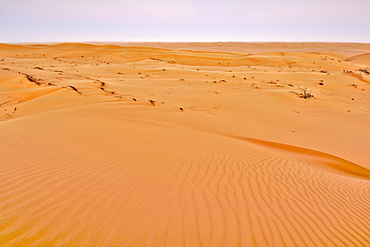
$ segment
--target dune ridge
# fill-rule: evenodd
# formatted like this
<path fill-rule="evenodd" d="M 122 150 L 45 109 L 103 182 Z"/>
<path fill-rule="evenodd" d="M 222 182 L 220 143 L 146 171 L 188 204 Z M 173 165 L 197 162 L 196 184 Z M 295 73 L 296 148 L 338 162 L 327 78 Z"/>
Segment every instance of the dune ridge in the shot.
<path fill-rule="evenodd" d="M 370 179 L 370 170 L 357 165 L 353 163 L 335 156 L 330 155 L 326 153 L 319 152 L 314 150 L 306 149 L 295 146 L 288 145 L 279 143 L 270 142 L 262 140 L 243 137 L 235 137 L 231 136 L 231 137 L 263 145 L 270 147 L 297 153 L 302 154 L 306 154 L 330 160 L 325 164 L 329 167 L 342 173 L 343 173 L 359 177 L 361 178 Z"/>
<path fill-rule="evenodd" d="M 369 80 L 366 49 L 368 44 L 280 44 L 275 43 L 259 44 L 150 44 L 92 44 L 65 43 L 61 44 L 0 45 L 0 245 L 5 246 L 369 246 L 370 160 Z"/>
<path fill-rule="evenodd" d="M 349 61 L 361 64 L 368 65 L 369 67 L 370 63 L 370 53 L 364 53 L 366 54 L 362 54 L 346 58 L 346 61 Z"/>

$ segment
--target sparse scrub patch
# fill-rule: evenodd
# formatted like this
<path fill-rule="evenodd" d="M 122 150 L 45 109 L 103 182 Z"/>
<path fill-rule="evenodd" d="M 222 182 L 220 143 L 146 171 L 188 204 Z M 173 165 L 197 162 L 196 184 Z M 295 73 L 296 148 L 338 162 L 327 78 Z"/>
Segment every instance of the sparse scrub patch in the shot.
<path fill-rule="evenodd" d="M 365 69 L 359 69 L 359 71 L 364 73 L 368 75 L 370 75 L 370 72 Z"/>
<path fill-rule="evenodd" d="M 26 77 L 29 81 L 34 83 L 38 85 L 39 87 L 41 84 L 38 80 L 33 77 L 29 75 L 25 74 Z"/>
<path fill-rule="evenodd" d="M 78 89 L 71 85 L 66 86 L 69 87 L 79 94 L 82 94 Z"/>
<path fill-rule="evenodd" d="M 301 98 L 307 99 L 308 98 L 314 97 L 315 96 L 311 93 L 312 91 L 311 89 L 308 93 L 308 89 L 306 88 L 297 87 L 301 90 L 301 93 L 298 93 L 298 96 Z"/>

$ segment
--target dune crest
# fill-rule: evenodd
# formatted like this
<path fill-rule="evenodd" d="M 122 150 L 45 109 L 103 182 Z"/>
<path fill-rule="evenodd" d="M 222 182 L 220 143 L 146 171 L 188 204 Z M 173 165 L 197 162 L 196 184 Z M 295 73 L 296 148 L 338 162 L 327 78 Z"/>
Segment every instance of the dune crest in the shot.
<path fill-rule="evenodd" d="M 370 66 L 370 53 L 364 53 L 366 54 L 362 54 L 346 58 L 346 61 L 350 61 L 356 63 Z"/>
<path fill-rule="evenodd" d="M 0 246 L 369 246 L 370 140 L 370 88 L 367 64 L 369 46 L 365 44 L 285 43 L 204 43 L 98 44 L 63 43 L 59 44 L 0 45 Z"/>
<path fill-rule="evenodd" d="M 323 160 L 325 165 L 327 167 L 337 171 L 342 174 L 346 174 L 366 179 L 370 180 L 370 170 L 366 168 L 357 165 L 351 162 L 335 156 L 317 151 L 289 145 L 261 140 L 244 137 L 238 137 L 230 136 L 233 138 L 239 139 L 250 142 L 276 149 L 291 152 L 297 153 L 302 155 L 306 154 Z"/>

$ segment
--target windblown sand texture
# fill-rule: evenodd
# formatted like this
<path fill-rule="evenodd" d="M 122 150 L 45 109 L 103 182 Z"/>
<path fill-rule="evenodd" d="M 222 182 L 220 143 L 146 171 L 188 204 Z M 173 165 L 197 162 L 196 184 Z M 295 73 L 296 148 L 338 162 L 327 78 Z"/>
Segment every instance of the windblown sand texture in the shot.
<path fill-rule="evenodd" d="M 0 45 L 0 246 L 370 246 L 370 74 L 370 44 L 276 44 L 272 43 L 188 44 L 68 44 Z"/>

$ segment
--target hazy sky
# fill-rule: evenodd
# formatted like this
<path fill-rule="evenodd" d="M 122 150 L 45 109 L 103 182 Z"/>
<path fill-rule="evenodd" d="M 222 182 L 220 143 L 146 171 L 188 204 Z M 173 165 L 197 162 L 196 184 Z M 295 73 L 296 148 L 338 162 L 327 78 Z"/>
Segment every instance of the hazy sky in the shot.
<path fill-rule="evenodd" d="M 314 41 L 363 42 L 370 43 L 370 0 L 134 0 L 0 0 L 0 42 L 35 42 L 115 41 Z"/>

